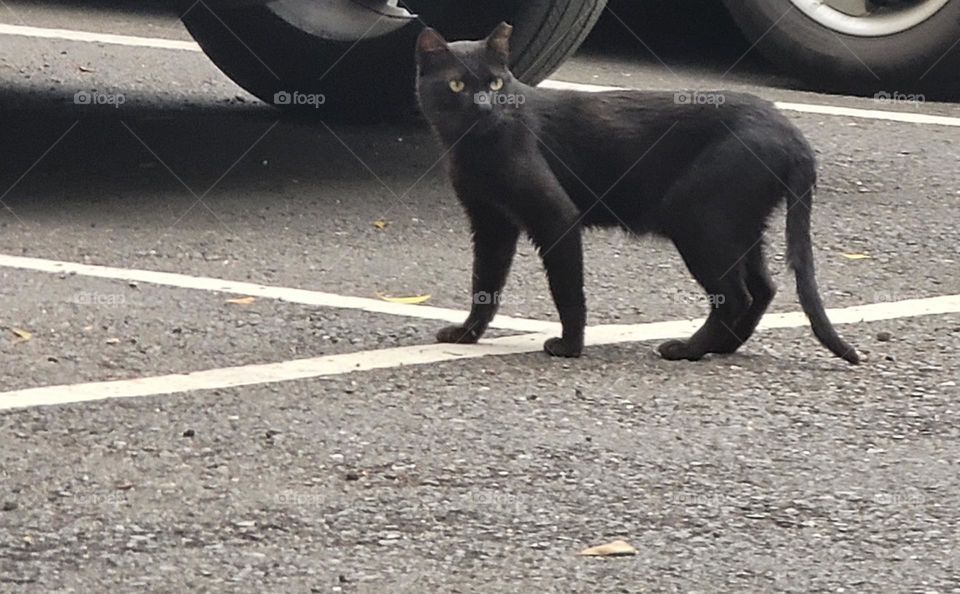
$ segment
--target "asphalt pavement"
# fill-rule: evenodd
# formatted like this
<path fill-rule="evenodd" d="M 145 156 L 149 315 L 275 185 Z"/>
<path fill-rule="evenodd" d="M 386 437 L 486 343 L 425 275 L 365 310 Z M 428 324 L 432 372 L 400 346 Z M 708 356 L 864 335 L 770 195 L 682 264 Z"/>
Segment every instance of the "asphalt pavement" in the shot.
<path fill-rule="evenodd" d="M 361 127 L 286 119 L 233 84 L 199 52 L 0 34 L 0 592 L 201 591 L 222 592 L 960 592 L 960 418 L 957 364 L 960 347 L 960 105 L 818 94 L 761 62 L 741 40 L 704 60 L 635 42 L 633 26 L 611 50 L 609 34 L 621 19 L 605 16 L 603 33 L 550 79 L 587 85 L 748 90 L 780 102 L 816 148 L 821 169 L 812 225 L 821 290 L 841 333 L 867 356 L 864 365 L 851 368 L 819 346 L 803 319 L 785 266 L 782 210 L 769 229 L 771 263 L 780 289 L 767 324 L 738 354 L 691 363 L 661 361 L 653 347 L 706 313 L 706 304 L 672 245 L 592 231 L 585 242 L 591 344 L 581 360 L 553 360 L 538 350 L 556 317 L 537 254 L 524 244 L 503 297 L 504 319 L 483 348 L 433 344 L 433 332 L 468 306 L 471 256 L 466 224 L 429 133 L 416 123 Z M 100 3 L 83 7 L 7 1 L 0 24 L 190 41 L 175 15 L 159 9 L 120 13 Z M 577 557 L 578 550 L 620 539 L 638 549 L 633 557 Z M 77 105 L 78 91 L 123 97 L 122 104 Z M 421 298 L 418 306 L 384 298 Z"/>

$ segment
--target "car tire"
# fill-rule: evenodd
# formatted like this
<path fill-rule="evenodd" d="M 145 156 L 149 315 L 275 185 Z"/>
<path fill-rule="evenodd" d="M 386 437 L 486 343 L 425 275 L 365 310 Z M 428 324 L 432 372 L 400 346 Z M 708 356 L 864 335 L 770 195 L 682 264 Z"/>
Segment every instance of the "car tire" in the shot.
<path fill-rule="evenodd" d="M 323 99 L 298 105 L 288 102 L 280 107 L 323 118 L 357 122 L 392 120 L 415 114 L 414 80 L 415 76 L 414 42 L 425 21 L 450 39 L 474 38 L 486 35 L 500 20 L 508 20 L 515 28 L 512 40 L 512 68 L 517 77 L 529 84 L 539 83 L 558 67 L 584 40 L 604 7 L 606 0 L 525 0 L 518 9 L 513 1 L 474 3 L 454 9 L 437 8 L 438 2 L 407 2 L 421 17 L 389 34 L 356 42 L 321 39 L 296 28 L 263 6 L 212 7 L 199 2 L 182 17 L 186 27 L 210 59 L 234 82 L 271 105 L 281 92 L 318 96 Z"/>
<path fill-rule="evenodd" d="M 960 35 L 960 2 L 948 2 L 925 20 L 898 32 L 872 36 L 858 35 L 829 27 L 800 10 L 791 0 L 723 0 L 732 17 L 745 34 L 768 59 L 786 71 L 797 73 L 824 90 L 870 94 L 927 93 L 936 97 L 955 97 L 960 89 L 960 44 L 956 43 Z"/>

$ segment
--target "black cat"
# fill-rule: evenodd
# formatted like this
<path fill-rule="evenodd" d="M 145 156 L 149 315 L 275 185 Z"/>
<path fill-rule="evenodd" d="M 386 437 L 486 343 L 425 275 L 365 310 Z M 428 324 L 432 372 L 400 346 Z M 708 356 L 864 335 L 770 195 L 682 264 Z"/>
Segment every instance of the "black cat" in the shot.
<path fill-rule="evenodd" d="M 444 328 L 437 335 L 439 342 L 474 343 L 481 337 L 495 314 L 521 231 L 528 235 L 540 252 L 562 324 L 562 337 L 548 339 L 543 348 L 551 355 L 574 357 L 582 352 L 586 313 L 583 283 L 581 228 L 592 226 L 619 226 L 635 234 L 654 233 L 672 239 L 693 276 L 707 291 L 712 308 L 704 325 L 689 340 L 671 340 L 658 347 L 663 358 L 697 360 L 709 353 L 732 353 L 750 337 L 775 294 L 763 254 L 763 230 L 772 211 L 786 200 L 788 260 L 795 272 L 800 302 L 820 343 L 847 362 L 859 363 L 858 352 L 838 336 L 824 311 L 816 283 L 810 233 L 812 194 L 816 183 L 815 154 L 800 132 L 772 104 L 748 94 L 623 91 L 585 93 L 534 88 L 515 80 L 508 68 L 508 42 L 512 28 L 503 22 L 484 40 L 447 43 L 437 31 L 426 28 L 417 40 L 417 89 L 421 109 L 446 151 L 452 184 L 471 221 L 474 247 L 473 305 L 464 325 Z"/>

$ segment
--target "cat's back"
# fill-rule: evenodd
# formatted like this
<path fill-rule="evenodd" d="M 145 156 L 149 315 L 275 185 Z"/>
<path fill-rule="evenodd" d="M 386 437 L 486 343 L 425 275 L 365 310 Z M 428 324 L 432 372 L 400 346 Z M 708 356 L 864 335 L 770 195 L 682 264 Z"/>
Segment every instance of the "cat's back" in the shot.
<path fill-rule="evenodd" d="M 680 170 L 704 151 L 733 135 L 752 150 L 766 152 L 810 153 L 811 149 L 800 131 L 771 102 L 748 93 L 724 91 L 663 91 L 619 90 L 594 93 L 547 89 L 534 102 L 540 140 L 563 162 L 573 165 L 579 175 L 589 175 L 588 170 L 622 172 L 630 168 L 650 171 Z M 634 164 L 643 155 L 643 163 Z"/>
<path fill-rule="evenodd" d="M 725 91 L 654 91 L 625 89 L 592 93 L 547 89 L 538 96 L 536 112 L 547 135 L 574 135 L 580 138 L 598 136 L 610 140 L 612 135 L 631 132 L 662 133 L 668 129 L 691 140 L 725 131 L 736 130 L 751 126 L 789 130 L 793 127 L 772 102 L 748 93 Z"/>
<path fill-rule="evenodd" d="M 812 151 L 800 132 L 771 102 L 746 93 L 697 91 L 695 95 L 683 95 L 679 92 L 624 90 L 594 93 L 540 89 L 531 103 L 536 133 L 552 171 L 577 204 L 590 205 L 602 194 L 606 203 L 629 205 L 630 220 L 639 220 L 647 216 L 638 210 L 642 204 L 652 204 L 704 154 L 726 151 L 732 137 L 750 152 L 774 162 L 797 155 L 811 155 Z"/>

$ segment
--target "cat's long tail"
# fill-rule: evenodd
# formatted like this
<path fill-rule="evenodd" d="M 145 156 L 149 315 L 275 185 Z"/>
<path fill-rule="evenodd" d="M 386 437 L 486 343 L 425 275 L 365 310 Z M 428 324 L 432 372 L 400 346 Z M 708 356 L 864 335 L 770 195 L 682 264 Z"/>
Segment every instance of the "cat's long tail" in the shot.
<path fill-rule="evenodd" d="M 796 162 L 786 180 L 790 193 L 787 197 L 786 232 L 788 263 L 795 272 L 798 296 L 802 308 L 810 320 L 814 334 L 823 345 L 836 355 L 852 364 L 858 364 L 860 360 L 857 351 L 837 334 L 825 311 L 815 276 L 815 267 L 812 247 L 810 226 L 813 193 L 816 186 L 816 167 L 812 156 Z"/>

